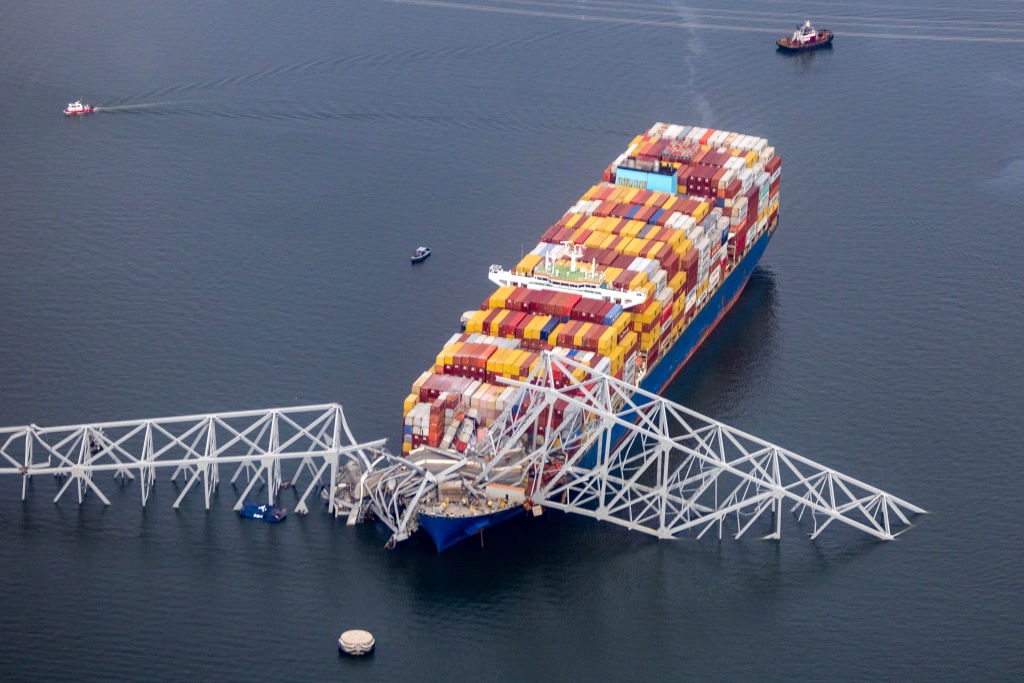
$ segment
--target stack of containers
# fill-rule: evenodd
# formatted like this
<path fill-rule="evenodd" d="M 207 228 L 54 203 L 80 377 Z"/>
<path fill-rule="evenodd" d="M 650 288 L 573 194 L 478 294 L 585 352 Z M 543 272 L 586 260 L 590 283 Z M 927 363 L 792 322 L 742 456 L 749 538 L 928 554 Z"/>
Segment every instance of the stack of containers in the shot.
<path fill-rule="evenodd" d="M 781 160 L 763 138 L 708 128 L 659 123 L 634 138 L 591 188 L 542 234 L 540 241 L 512 270 L 523 276 L 570 269 L 564 244 L 583 245 L 583 257 L 576 265 L 608 289 L 645 292 L 645 302 L 626 311 L 621 304 L 548 288 L 499 287 L 466 322 L 464 334 L 455 334 L 437 355 L 433 368 L 418 378 L 404 404 L 403 452 L 421 445 L 467 447 L 510 406 L 517 390 L 499 382 L 499 378 L 526 380 L 536 368 L 544 349 L 633 383 L 641 371 L 654 367 L 761 234 L 777 222 Z M 622 168 L 673 178 L 676 192 L 637 186 Z M 559 423 L 560 409 L 536 428 L 539 435 Z M 555 384 L 568 383 L 570 377 L 559 377 Z"/>

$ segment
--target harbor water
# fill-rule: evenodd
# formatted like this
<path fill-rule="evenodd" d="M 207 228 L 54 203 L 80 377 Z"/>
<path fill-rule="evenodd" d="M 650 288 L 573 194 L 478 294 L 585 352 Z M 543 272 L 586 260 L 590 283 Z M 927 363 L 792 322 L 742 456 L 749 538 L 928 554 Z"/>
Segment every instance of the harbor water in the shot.
<path fill-rule="evenodd" d="M 192 493 L 174 510 L 180 487 L 163 474 L 144 509 L 138 487 L 96 477 L 112 502 L 60 500 L 54 482 L 36 477 L 23 503 L 19 477 L 0 477 L 0 679 L 5 680 L 567 680 L 1017 680 L 1024 669 L 1024 546 L 1020 541 L 1024 382 L 1020 214 L 1024 205 L 1024 9 L 1014 2 L 788 3 L 591 0 L 374 0 L 222 3 L 91 0 L 74 3 L 11 3 L 0 26 L 0 227 L 0 425 L 49 425 L 339 402 L 357 439 L 402 441 L 402 399 L 458 325 L 460 315 L 493 292 L 486 269 L 516 263 L 638 133 L 660 120 L 765 136 L 783 158 L 780 226 L 746 291 L 665 396 L 897 495 L 930 511 L 894 542 L 884 544 L 836 527 L 811 542 L 807 526 L 786 518 L 780 543 L 751 538 L 662 541 L 591 520 L 556 514 L 520 518 L 438 555 L 424 536 L 385 550 L 390 533 L 380 525 L 346 526 L 321 509 L 271 525 L 240 518 L 231 508 L 240 492 L 223 477 L 210 510 Z M 774 42 L 808 18 L 836 32 L 834 49 L 799 55 L 776 54 Z M 369 630 L 377 642 L 372 658 L 338 657 L 339 633 Z M 64 117 L 62 108 L 78 98 L 98 109 L 85 117 Z M 410 268 L 409 254 L 422 243 L 434 250 L 427 262 Z M 294 488 L 279 503 L 293 509 Z"/>

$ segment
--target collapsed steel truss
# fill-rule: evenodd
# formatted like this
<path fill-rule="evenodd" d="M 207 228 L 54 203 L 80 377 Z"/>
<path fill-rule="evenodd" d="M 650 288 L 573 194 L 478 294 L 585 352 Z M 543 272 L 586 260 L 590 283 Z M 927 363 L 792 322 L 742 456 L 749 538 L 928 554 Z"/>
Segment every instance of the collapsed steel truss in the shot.
<path fill-rule="evenodd" d="M 220 465 L 236 465 L 231 481 L 248 481 L 234 506 L 239 510 L 257 484 L 265 486 L 267 502 L 274 503 L 283 485 L 281 461 L 299 461 L 288 484 L 296 486 L 306 473 L 310 479 L 294 511 L 308 513 L 308 496 L 327 488 L 327 509 L 355 524 L 371 514 L 392 529 L 392 543 L 407 539 L 418 527 L 418 507 L 444 482 L 459 479 L 478 492 L 491 482 L 522 484 L 531 505 L 584 515 L 663 538 L 723 532 L 727 524 L 738 539 L 753 529 L 766 529 L 765 538 L 779 539 L 782 527 L 782 507 L 788 502 L 799 520 L 810 519 L 812 539 L 836 521 L 880 539 L 891 540 L 911 526 L 911 518 L 926 511 L 877 488 L 564 357 L 546 352 L 530 377 L 521 382 L 503 380 L 522 389 L 481 441 L 462 454 L 431 449 L 403 459 L 385 451 L 383 439 L 359 444 L 351 434 L 340 405 L 334 404 L 44 428 L 35 425 L 0 429 L 0 474 L 21 475 L 23 499 L 34 476 L 53 475 L 59 484 L 54 503 L 74 489 L 81 504 L 89 490 L 109 505 L 93 475 L 110 472 L 123 483 L 138 478 L 143 506 L 147 503 L 159 468 L 174 468 L 171 480 L 183 479 L 174 507 L 199 484 L 208 510 L 220 477 Z"/>
<path fill-rule="evenodd" d="M 294 510 L 301 514 L 308 512 L 307 497 L 337 480 L 340 460 L 357 460 L 361 471 L 368 468 L 374 457 L 373 450 L 384 445 L 384 440 L 358 444 L 347 426 L 340 404 L 320 405 L 54 427 L 31 426 L 0 428 L 0 473 L 22 476 L 22 499 L 28 495 L 30 479 L 44 474 L 56 477 L 58 488 L 54 503 L 74 489 L 81 504 L 90 490 L 107 506 L 110 502 L 95 481 L 97 474 L 109 472 L 123 483 L 138 478 L 143 506 L 147 503 L 159 468 L 173 468 L 172 481 L 182 477 L 182 488 L 173 505 L 176 509 L 189 491 L 201 485 L 207 510 L 220 480 L 220 465 L 235 465 L 231 483 L 244 479 L 247 483 L 233 508 L 240 509 L 256 485 L 265 485 L 266 500 L 273 504 L 283 484 L 281 461 L 299 461 L 287 485 L 297 485 L 306 473 L 310 480 Z M 328 506 L 333 512 L 336 499 L 328 495 Z"/>
<path fill-rule="evenodd" d="M 766 529 L 765 539 L 781 537 L 782 508 L 788 501 L 798 520 L 809 519 L 813 539 L 835 520 L 880 539 L 891 540 L 911 526 L 911 518 L 926 511 L 866 483 L 558 355 L 546 353 L 529 379 L 511 383 L 523 389 L 515 405 L 509 405 L 489 431 L 486 439 L 445 469 L 431 472 L 415 464 L 383 459 L 368 474 L 374 512 L 394 531 L 393 541 L 403 540 L 416 529 L 415 504 L 437 483 L 475 471 L 475 483 L 482 485 L 495 478 L 496 468 L 520 470 L 531 504 L 583 515 L 664 538 L 690 534 L 700 537 L 715 529 L 720 539 L 727 523 L 738 539 L 752 529 Z"/>

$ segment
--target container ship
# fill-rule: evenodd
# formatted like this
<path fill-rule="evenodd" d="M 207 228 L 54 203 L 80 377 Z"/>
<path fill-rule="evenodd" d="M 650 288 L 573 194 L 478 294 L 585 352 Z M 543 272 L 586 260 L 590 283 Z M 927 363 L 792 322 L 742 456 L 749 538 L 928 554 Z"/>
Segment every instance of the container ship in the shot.
<path fill-rule="evenodd" d="M 497 287 L 478 309 L 463 316 L 463 332 L 453 334 L 437 355 L 434 365 L 418 377 L 404 403 L 403 455 L 414 458 L 460 457 L 485 439 L 489 428 L 520 391 L 497 378 L 526 379 L 547 350 L 654 393 L 660 394 L 738 298 L 772 236 L 778 221 L 781 159 L 763 137 L 694 126 L 659 123 L 634 138 L 588 190 L 541 237 L 537 245 L 511 269 L 491 265 L 489 278 Z M 530 504 L 527 475 L 513 472 L 510 480 L 478 489 L 468 481 L 448 482 L 418 509 L 420 526 L 428 531 L 439 551 L 513 516 Z M 547 423 L 535 425 L 534 438 L 557 426 L 562 414 L 556 409 Z"/>

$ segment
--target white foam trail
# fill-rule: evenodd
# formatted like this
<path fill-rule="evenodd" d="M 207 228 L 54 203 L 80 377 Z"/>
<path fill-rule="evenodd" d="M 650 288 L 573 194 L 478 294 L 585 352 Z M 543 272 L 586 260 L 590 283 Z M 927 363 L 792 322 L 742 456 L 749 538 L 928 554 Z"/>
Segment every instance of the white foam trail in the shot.
<path fill-rule="evenodd" d="M 162 107 L 170 105 L 177 104 L 176 102 L 155 102 L 153 103 L 146 103 L 123 105 L 101 106 L 94 106 L 93 112 L 107 112 L 128 110 L 154 108 Z"/>

